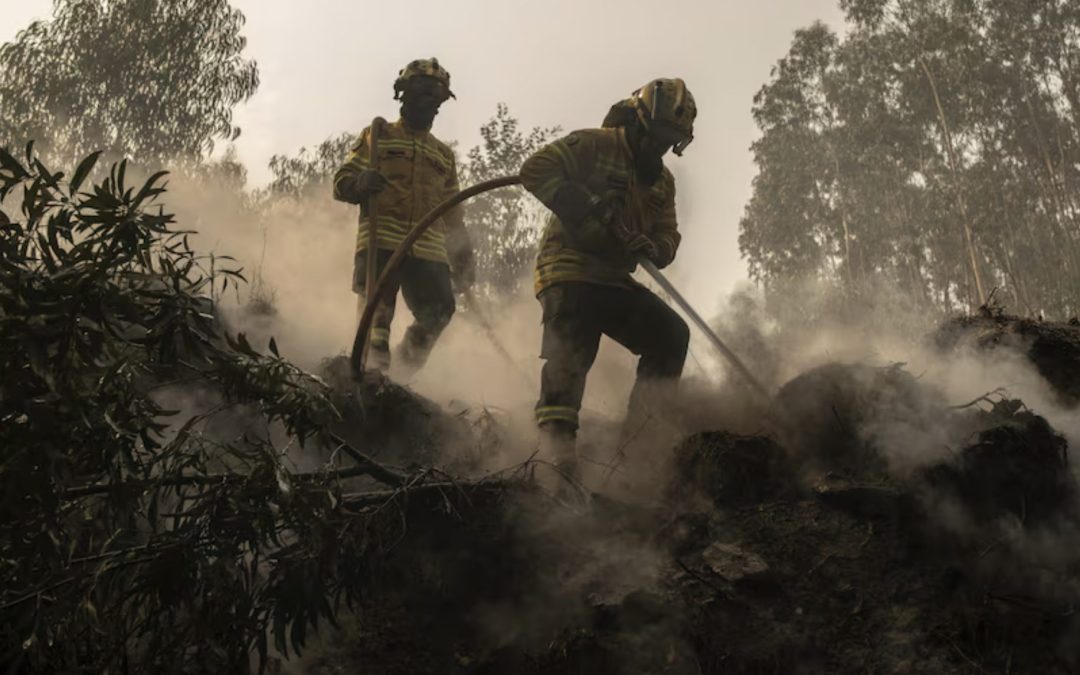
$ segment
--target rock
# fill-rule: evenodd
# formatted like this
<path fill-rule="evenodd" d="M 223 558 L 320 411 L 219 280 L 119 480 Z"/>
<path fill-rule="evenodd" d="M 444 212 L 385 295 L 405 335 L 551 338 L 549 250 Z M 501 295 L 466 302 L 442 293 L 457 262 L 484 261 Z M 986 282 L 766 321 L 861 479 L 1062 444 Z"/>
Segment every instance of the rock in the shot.
<path fill-rule="evenodd" d="M 719 576 L 730 582 L 735 582 L 750 577 L 761 575 L 769 570 L 769 566 L 759 555 L 745 550 L 733 544 L 714 542 L 707 547 L 702 553 L 702 558 L 708 567 Z"/>

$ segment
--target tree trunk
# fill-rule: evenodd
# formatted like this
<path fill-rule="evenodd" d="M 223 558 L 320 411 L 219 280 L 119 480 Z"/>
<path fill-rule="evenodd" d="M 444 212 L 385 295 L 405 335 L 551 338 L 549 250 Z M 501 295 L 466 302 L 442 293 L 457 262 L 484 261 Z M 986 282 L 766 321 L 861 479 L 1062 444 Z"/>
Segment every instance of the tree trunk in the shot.
<path fill-rule="evenodd" d="M 956 157 L 950 132 L 940 100 L 935 81 L 925 61 L 920 57 L 919 63 L 929 83 L 933 97 L 949 165 L 952 174 L 956 199 L 963 227 L 963 233 L 970 264 L 970 273 L 974 283 L 974 291 L 977 295 L 979 304 L 986 299 L 986 295 L 979 269 L 971 225 L 968 217 L 959 175 L 958 161 Z"/>

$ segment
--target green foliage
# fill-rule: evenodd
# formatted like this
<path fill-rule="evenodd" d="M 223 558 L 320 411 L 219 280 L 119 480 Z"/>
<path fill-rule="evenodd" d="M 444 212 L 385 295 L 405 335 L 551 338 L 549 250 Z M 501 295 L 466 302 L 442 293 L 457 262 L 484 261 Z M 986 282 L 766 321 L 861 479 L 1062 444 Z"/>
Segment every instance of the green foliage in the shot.
<path fill-rule="evenodd" d="M 546 210 L 520 187 L 487 192 L 466 204 L 466 223 L 476 248 L 477 270 L 477 292 L 491 296 L 510 296 L 518 290 L 533 262 Z M 467 185 L 503 176 L 517 174 L 524 160 L 559 134 L 559 129 L 535 127 L 526 134 L 521 131 L 519 121 L 511 115 L 506 104 L 499 104 L 495 115 L 481 127 L 482 144 L 471 149 L 461 167 L 461 183 Z"/>
<path fill-rule="evenodd" d="M 741 226 L 740 247 L 754 277 L 776 294 L 789 294 L 806 281 L 823 282 L 836 289 L 844 304 L 856 306 L 883 286 L 901 290 L 917 308 L 938 312 L 979 306 L 995 286 L 1004 301 L 1027 313 L 1069 317 L 1080 309 L 1080 157 L 1080 5 L 1062 0 L 1021 3 L 1011 0 L 843 0 L 852 29 L 842 40 L 820 24 L 798 31 L 790 49 L 754 100 L 754 118 L 764 134 L 752 145 L 759 171 Z"/>
<path fill-rule="evenodd" d="M 115 164 L 101 184 L 83 185 L 99 156 L 89 155 L 69 177 L 48 170 L 29 148 L 21 160 L 0 149 L 0 454 L 0 659 L 18 672 L 225 672 L 246 666 L 249 650 L 266 655 L 269 632 L 280 650 L 302 648 L 308 631 L 322 618 L 332 618 L 331 602 L 342 594 L 354 598 L 362 543 L 345 536 L 349 515 L 342 511 L 338 473 L 296 474 L 283 465 L 284 444 L 318 446 L 336 442 L 326 428 L 338 415 L 323 383 L 281 359 L 272 340 L 269 354 L 257 352 L 242 335 L 222 338 L 209 293 L 241 281 L 240 273 L 198 256 L 156 200 L 165 189 L 160 172 L 141 185 L 128 185 L 125 163 Z"/>
<path fill-rule="evenodd" d="M 235 139 L 240 131 L 232 122 L 232 107 L 252 96 L 259 82 L 255 63 L 242 57 L 246 41 L 240 32 L 245 18 L 225 0 L 56 0 L 52 20 L 34 22 L 0 50 L 0 137 L 7 143 L 19 144 L 33 138 L 48 139 L 49 157 L 66 163 L 102 147 L 110 157 L 127 157 L 144 165 L 159 166 L 168 161 L 198 161 L 211 151 L 215 139 Z"/>
<path fill-rule="evenodd" d="M 273 178 L 268 188 L 270 195 L 300 198 L 307 196 L 325 197 L 330 188 L 329 184 L 330 180 L 339 167 L 345 162 L 357 137 L 356 133 L 345 132 L 337 136 L 326 139 L 313 150 L 302 148 L 296 156 L 272 155 L 269 165 Z"/>

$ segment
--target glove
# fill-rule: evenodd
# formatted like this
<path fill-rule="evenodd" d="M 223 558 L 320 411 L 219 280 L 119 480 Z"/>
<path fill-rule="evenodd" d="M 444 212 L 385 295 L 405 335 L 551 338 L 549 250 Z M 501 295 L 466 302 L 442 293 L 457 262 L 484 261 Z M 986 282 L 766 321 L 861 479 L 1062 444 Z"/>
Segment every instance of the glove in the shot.
<path fill-rule="evenodd" d="M 606 227 L 618 227 L 621 223 L 627 207 L 627 193 L 623 190 L 608 190 L 599 201 L 595 209 L 597 219 Z"/>
<path fill-rule="evenodd" d="M 366 197 L 380 192 L 386 188 L 389 184 L 388 180 L 379 172 L 373 169 L 367 169 L 357 175 L 355 185 L 357 190 Z"/>
<path fill-rule="evenodd" d="M 582 223 L 593 211 L 598 205 L 600 200 L 579 184 L 572 182 L 566 182 L 558 188 L 552 200 L 550 207 L 563 223 L 573 226 Z"/>
<path fill-rule="evenodd" d="M 654 242 L 645 235 L 639 233 L 629 235 L 623 240 L 626 247 L 631 253 L 638 257 L 644 257 L 651 261 L 655 261 L 658 256 L 658 250 Z"/>
<path fill-rule="evenodd" d="M 364 206 L 370 197 L 384 190 L 389 184 L 388 180 L 377 171 L 370 168 L 343 180 L 339 189 L 348 202 Z"/>

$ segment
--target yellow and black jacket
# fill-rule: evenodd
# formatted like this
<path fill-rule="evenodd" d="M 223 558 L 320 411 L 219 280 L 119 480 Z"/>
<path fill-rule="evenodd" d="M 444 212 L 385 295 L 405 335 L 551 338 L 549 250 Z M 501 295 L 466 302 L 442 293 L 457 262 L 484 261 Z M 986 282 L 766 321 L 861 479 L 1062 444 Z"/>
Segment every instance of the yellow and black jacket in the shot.
<path fill-rule="evenodd" d="M 665 166 L 653 185 L 640 184 L 636 176 L 631 152 L 622 128 L 581 129 L 544 147 L 525 161 L 520 172 L 524 187 L 551 209 L 559 187 L 572 182 L 600 201 L 615 192 L 625 197 L 626 208 L 621 211 L 622 228 L 645 235 L 655 245 L 658 255 L 653 261 L 660 268 L 673 261 L 680 241 L 675 210 L 675 186 L 673 176 Z M 534 276 L 536 294 L 557 283 L 575 281 L 617 286 L 631 286 L 635 283 L 630 276 L 637 264 L 620 239 L 593 215 L 573 227 L 566 225 L 553 213 L 548 221 L 538 256 Z"/>
<path fill-rule="evenodd" d="M 451 149 L 428 131 L 413 131 L 401 120 L 383 125 L 378 139 L 379 171 L 388 181 L 388 186 L 377 196 L 377 248 L 393 249 L 400 245 L 413 225 L 439 203 L 459 192 L 455 157 Z M 419 258 L 448 264 L 447 235 L 454 239 L 459 232 L 464 238 L 461 207 L 455 207 L 428 229 L 413 246 L 411 254 Z M 369 126 L 362 131 L 346 162 L 334 175 L 334 198 L 345 201 L 354 201 L 350 195 L 342 194 L 341 185 L 343 179 L 369 169 L 369 142 L 371 130 Z M 368 217 L 361 214 L 357 242 L 357 252 L 367 249 Z"/>

